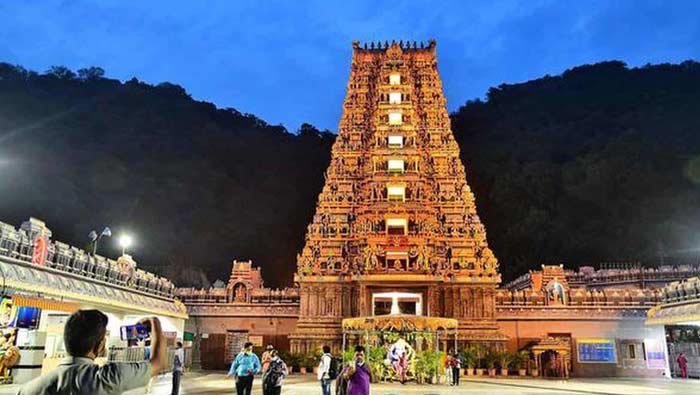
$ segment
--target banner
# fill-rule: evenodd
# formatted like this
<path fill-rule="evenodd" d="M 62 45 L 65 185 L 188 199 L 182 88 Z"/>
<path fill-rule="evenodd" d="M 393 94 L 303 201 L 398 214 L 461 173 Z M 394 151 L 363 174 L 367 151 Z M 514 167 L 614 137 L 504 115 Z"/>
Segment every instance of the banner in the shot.
<path fill-rule="evenodd" d="M 665 341 L 661 339 L 645 339 L 644 342 L 646 356 L 646 360 L 647 368 L 652 369 L 666 369 L 666 360 L 664 346 L 665 348 Z"/>

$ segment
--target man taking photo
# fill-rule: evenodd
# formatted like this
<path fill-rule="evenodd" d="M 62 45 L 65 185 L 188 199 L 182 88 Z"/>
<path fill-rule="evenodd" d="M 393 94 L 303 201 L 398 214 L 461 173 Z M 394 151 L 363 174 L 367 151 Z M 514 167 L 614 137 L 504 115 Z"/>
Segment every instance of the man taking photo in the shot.
<path fill-rule="evenodd" d="M 155 317 L 142 321 L 141 324 L 146 325 L 150 332 L 152 352 L 149 361 L 129 363 L 108 363 L 102 366 L 97 365 L 94 360 L 99 356 L 104 354 L 108 316 L 97 310 L 79 310 L 69 317 L 64 328 L 64 342 L 66 351 L 69 356 L 54 370 L 31 381 L 20 388 L 18 395 L 117 395 L 129 390 L 146 386 L 151 378 L 160 373 L 167 363 L 167 353 L 166 344 L 159 320 Z"/>

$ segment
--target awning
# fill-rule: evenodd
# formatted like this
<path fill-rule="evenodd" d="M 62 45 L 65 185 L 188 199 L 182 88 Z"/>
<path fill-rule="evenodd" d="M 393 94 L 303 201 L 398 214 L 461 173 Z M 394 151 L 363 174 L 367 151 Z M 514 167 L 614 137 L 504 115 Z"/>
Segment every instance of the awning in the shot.
<path fill-rule="evenodd" d="M 459 322 L 455 319 L 436 317 L 417 316 L 407 315 L 385 315 L 380 316 L 349 318 L 343 319 L 342 324 L 343 330 L 348 331 L 358 330 L 383 331 L 407 331 L 430 332 L 435 332 L 443 330 L 456 330 Z"/>
<path fill-rule="evenodd" d="M 18 307 L 32 307 L 44 310 L 62 311 L 71 313 L 79 310 L 79 306 L 74 303 L 60 301 L 51 299 L 28 296 L 20 294 L 14 294 L 12 297 L 13 306 Z"/>

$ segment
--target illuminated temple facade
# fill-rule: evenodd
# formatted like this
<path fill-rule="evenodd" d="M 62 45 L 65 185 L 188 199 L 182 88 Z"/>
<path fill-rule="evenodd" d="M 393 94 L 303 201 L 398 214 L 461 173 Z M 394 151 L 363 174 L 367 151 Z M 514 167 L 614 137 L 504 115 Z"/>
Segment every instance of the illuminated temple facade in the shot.
<path fill-rule="evenodd" d="M 297 259 L 296 281 L 300 288 L 300 318 L 291 339 L 292 350 L 305 351 L 326 343 L 340 346 L 342 317 L 372 316 L 380 312 L 457 318 L 460 322 L 460 338 L 469 341 L 502 341 L 495 320 L 495 290 L 500 281 L 497 261 L 487 243 L 485 230 L 477 214 L 473 195 L 467 183 L 458 145 L 453 136 L 437 65 L 435 42 L 431 41 L 426 45 L 392 44 L 372 48 L 354 43 L 351 70 L 337 138 L 332 150 L 331 163 L 325 174 L 325 184 L 318 199 L 317 208 L 306 234 L 306 244 Z"/>
<path fill-rule="evenodd" d="M 326 343 L 339 352 L 343 338 L 342 319 L 394 315 L 457 319 L 457 348 L 478 344 L 494 350 L 530 351 L 532 374 L 548 375 L 554 365 L 558 376 L 659 376 L 668 372 L 664 327 L 647 321 L 648 311 L 666 300 L 664 285 L 700 274 L 700 266 L 645 268 L 635 265 L 604 265 L 599 269 L 584 267 L 574 272 L 561 265 L 544 265 L 502 286 L 498 262 L 488 245 L 484 226 L 480 221 L 453 133 L 437 68 L 436 45 L 432 40 L 426 44 L 388 43 L 364 45 L 353 43 L 351 70 L 337 137 L 314 215 L 308 227 L 304 245 L 296 260 L 295 288 L 274 291 L 263 286 L 259 270 L 248 263 L 235 262 L 229 282 L 207 290 L 178 289 L 177 294 L 188 307 L 187 329 L 201 340 L 202 368 L 224 368 L 246 337 L 260 346 L 271 343 L 279 348 L 302 354 L 314 353 Z M 687 309 L 696 309 L 697 303 L 679 310 L 672 304 L 658 315 L 687 314 Z M 447 341 L 440 347 L 447 351 Z"/>

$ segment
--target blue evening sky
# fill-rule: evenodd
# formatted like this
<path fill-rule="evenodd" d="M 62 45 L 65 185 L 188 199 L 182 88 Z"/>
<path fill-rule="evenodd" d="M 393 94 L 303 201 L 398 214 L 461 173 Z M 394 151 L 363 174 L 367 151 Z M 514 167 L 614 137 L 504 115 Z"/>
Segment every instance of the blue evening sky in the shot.
<path fill-rule="evenodd" d="M 700 58 L 700 1 L 537 1 L 457 1 L 453 2 L 351 1 L 186 1 L 68 0 L 24 1 L 0 0 L 0 60 L 43 72 L 51 65 L 64 65 L 74 69 L 93 65 L 105 68 L 108 77 L 126 80 L 134 76 L 149 83 L 168 81 L 182 85 L 195 98 L 257 115 L 272 124 L 283 124 L 293 132 L 303 121 L 335 131 L 339 119 L 348 75 L 352 40 L 438 40 L 439 67 L 451 111 L 469 99 L 483 97 L 490 86 L 526 81 L 548 74 L 558 74 L 576 65 L 614 59 L 622 60 L 633 66 Z"/>

